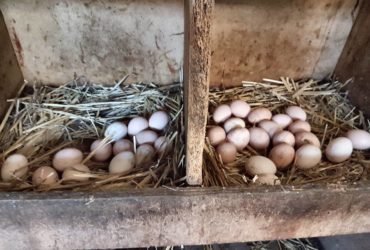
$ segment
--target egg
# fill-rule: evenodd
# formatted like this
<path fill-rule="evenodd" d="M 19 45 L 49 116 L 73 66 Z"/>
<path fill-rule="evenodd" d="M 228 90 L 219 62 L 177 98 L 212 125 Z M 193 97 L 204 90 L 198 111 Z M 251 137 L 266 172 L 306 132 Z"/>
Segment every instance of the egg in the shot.
<path fill-rule="evenodd" d="M 244 128 L 235 128 L 228 133 L 227 136 L 228 141 L 232 143 L 237 149 L 238 150 L 243 150 L 248 144 L 250 139 L 250 135 L 248 129 Z"/>
<path fill-rule="evenodd" d="M 153 161 L 155 153 L 155 150 L 151 145 L 147 144 L 142 144 L 144 145 L 140 145 L 136 150 L 135 159 L 136 167 L 140 167 L 138 168 L 144 167 L 148 168 Z"/>
<path fill-rule="evenodd" d="M 320 148 L 320 142 L 316 135 L 310 132 L 299 132 L 295 134 L 295 143 L 296 147 L 299 147 L 305 144 L 311 144 L 315 146 Z"/>
<path fill-rule="evenodd" d="M 272 148 L 269 154 L 269 158 L 273 161 L 275 165 L 279 170 L 283 170 L 287 168 L 293 161 L 295 156 L 295 152 L 294 148 L 290 145 L 285 143 L 282 143 L 277 145 Z"/>
<path fill-rule="evenodd" d="M 247 173 L 252 176 L 259 175 L 265 175 L 272 174 L 272 175 L 276 173 L 277 169 L 273 161 L 266 157 L 260 156 L 252 156 L 246 160 L 245 167 Z"/>
<path fill-rule="evenodd" d="M 301 107 L 297 106 L 290 106 L 286 108 L 286 114 L 292 118 L 293 120 L 297 120 L 306 121 L 307 117 L 306 113 Z"/>
<path fill-rule="evenodd" d="M 44 166 L 36 169 L 32 176 L 32 183 L 34 186 L 43 185 L 51 185 L 56 184 L 59 180 L 58 174 L 54 168 L 48 166 Z"/>
<path fill-rule="evenodd" d="M 136 118 L 131 119 L 129 123 L 128 124 L 128 134 L 132 136 L 135 135 L 136 135 L 142 131 L 147 129 L 149 127 L 149 123 L 148 122 L 145 118 L 141 117 L 134 117 Z"/>
<path fill-rule="evenodd" d="M 280 127 L 280 128 L 284 129 L 289 126 L 292 122 L 292 118 L 289 116 L 285 114 L 277 114 L 272 117 L 272 121 L 273 121 L 279 125 Z"/>
<path fill-rule="evenodd" d="M 322 157 L 322 153 L 320 149 L 320 148 L 310 144 L 306 144 L 302 146 L 296 151 L 295 162 L 295 166 L 296 164 L 297 168 L 305 170 L 308 169 L 315 167 L 316 165 L 320 163 Z"/>
<path fill-rule="evenodd" d="M 254 124 L 258 123 L 263 120 L 269 120 L 272 118 L 272 114 L 271 111 L 266 108 L 261 107 L 253 110 L 249 113 L 247 118 L 250 123 Z"/>
<path fill-rule="evenodd" d="M 85 165 L 81 164 L 77 164 L 73 166 L 64 170 L 62 176 L 62 181 L 65 182 L 80 182 L 87 181 L 90 177 L 90 169 Z"/>
<path fill-rule="evenodd" d="M 352 143 L 351 140 L 345 137 L 339 137 L 330 141 L 327 147 L 326 148 L 325 153 L 328 160 L 334 163 L 338 163 L 342 162 L 346 160 L 351 156 L 353 149 Z"/>
<path fill-rule="evenodd" d="M 210 128 L 207 133 L 207 137 L 209 138 L 210 143 L 212 146 L 216 146 L 222 142 L 226 139 L 226 134 L 224 129 L 223 128 L 219 126 L 215 126 L 215 127 Z"/>
<path fill-rule="evenodd" d="M 289 125 L 288 130 L 292 133 L 294 134 L 300 132 L 309 132 L 311 131 L 311 127 L 309 123 L 305 121 L 298 120 Z"/>
<path fill-rule="evenodd" d="M 109 173 L 114 174 L 119 174 L 126 173 L 130 171 L 134 168 L 135 164 L 135 154 L 129 151 L 125 151 L 118 154 L 112 159 L 109 165 Z"/>
<path fill-rule="evenodd" d="M 281 131 L 281 130 L 280 126 L 276 123 L 272 121 L 268 120 L 262 120 L 258 125 L 259 127 L 263 129 L 269 134 L 270 138 L 272 138 L 277 132 Z"/>
<path fill-rule="evenodd" d="M 231 114 L 232 113 L 235 117 L 242 118 L 246 118 L 249 113 L 251 108 L 250 107 L 245 101 L 239 100 L 235 100 L 230 103 Z"/>
<path fill-rule="evenodd" d="M 154 112 L 149 119 L 149 127 L 155 130 L 161 130 L 165 129 L 169 122 L 169 116 L 166 112 L 162 111 L 156 111 L 158 112 Z"/>
<path fill-rule="evenodd" d="M 346 133 L 346 137 L 351 140 L 352 144 L 354 149 L 359 150 L 365 150 L 370 149 L 370 133 L 364 130 L 356 129 L 352 129 L 354 130 L 351 130 Z"/>
<path fill-rule="evenodd" d="M 133 151 L 133 144 L 130 140 L 126 139 L 121 139 L 117 141 L 116 141 L 113 146 L 113 154 L 116 155 L 121 152 L 128 151 L 134 152 Z"/>
<path fill-rule="evenodd" d="M 265 185 L 280 185 L 281 183 L 279 179 L 276 175 L 272 174 L 269 174 L 265 175 L 256 175 L 254 179 L 253 178 L 253 182 L 258 184 Z"/>
<path fill-rule="evenodd" d="M 154 147 L 156 150 L 160 155 L 165 153 L 169 150 L 170 144 L 170 143 L 169 139 L 164 136 L 161 136 L 157 138 L 154 144 Z"/>
<path fill-rule="evenodd" d="M 111 157 L 112 153 L 112 146 L 111 144 L 107 144 L 103 145 L 102 142 L 102 140 L 95 140 L 91 145 L 90 150 L 91 152 L 95 151 L 93 158 L 97 161 L 102 162 L 107 160 Z"/>
<path fill-rule="evenodd" d="M 71 167 L 80 163 L 83 161 L 83 153 L 79 150 L 75 148 L 66 148 L 59 151 L 54 155 L 52 163 L 53 167 L 58 171 L 63 171 L 67 168 Z"/>
<path fill-rule="evenodd" d="M 224 142 L 217 146 L 217 152 L 220 156 L 222 160 L 222 162 L 226 164 L 227 163 L 233 162 L 235 160 L 237 152 L 237 148 L 234 145 L 234 144 L 228 142 Z"/>
<path fill-rule="evenodd" d="M 279 144 L 281 143 L 285 143 L 289 145 L 294 146 L 295 144 L 295 138 L 293 134 L 291 132 L 287 131 L 280 131 L 276 133 L 273 138 L 273 144 L 274 146 Z"/>
<path fill-rule="evenodd" d="M 225 121 L 224 125 L 224 129 L 226 133 L 227 133 L 232 130 L 236 128 L 245 128 L 245 122 L 240 118 L 233 117 Z"/>
<path fill-rule="evenodd" d="M 269 146 L 270 142 L 270 138 L 268 134 L 264 129 L 256 127 L 253 127 L 249 129 L 250 137 L 249 143 L 251 147 L 252 147 L 257 150 L 261 150 L 265 149 Z"/>
<path fill-rule="evenodd" d="M 128 129 L 126 125 L 124 123 L 120 122 L 114 122 L 108 126 L 105 131 L 104 136 L 114 141 L 117 141 L 123 138 L 127 135 Z"/>
<path fill-rule="evenodd" d="M 3 181 L 8 181 L 20 179 L 24 178 L 28 172 L 29 168 L 28 167 L 28 161 L 26 157 L 24 155 L 20 154 L 15 154 L 11 155 L 5 160 L 1 169 L 1 176 Z"/>
<path fill-rule="evenodd" d="M 221 123 L 227 120 L 231 115 L 232 114 L 231 109 L 228 105 L 224 104 L 219 106 L 218 106 L 213 113 L 213 119 L 215 122 L 216 123 Z"/>
<path fill-rule="evenodd" d="M 158 137 L 157 133 L 153 131 L 149 130 L 145 130 L 136 135 L 136 140 L 139 145 L 144 144 L 153 144 Z"/>

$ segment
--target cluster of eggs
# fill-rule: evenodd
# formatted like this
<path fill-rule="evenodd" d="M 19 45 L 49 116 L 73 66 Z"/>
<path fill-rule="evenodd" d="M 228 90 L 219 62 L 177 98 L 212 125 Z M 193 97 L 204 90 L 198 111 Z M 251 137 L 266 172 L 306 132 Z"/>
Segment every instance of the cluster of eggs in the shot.
<path fill-rule="evenodd" d="M 169 122 L 169 117 L 167 113 L 163 111 L 157 111 L 152 114 L 148 120 L 143 117 L 136 117 L 130 120 L 127 126 L 122 122 L 115 122 L 109 125 L 105 131 L 105 140 L 96 140 L 90 145 L 91 154 L 95 161 L 100 162 L 104 162 L 110 160 L 109 167 L 109 173 L 114 174 L 121 174 L 129 172 L 135 167 L 142 168 L 152 163 L 156 154 L 161 157 L 168 151 L 170 141 L 164 136 L 157 135 L 163 132 Z M 59 182 L 59 177 L 58 172 L 62 173 L 62 178 L 63 182 L 79 181 L 86 181 L 91 177 L 89 167 L 84 164 L 84 156 L 81 150 L 74 148 L 64 148 L 56 153 L 52 160 L 52 167 L 48 166 L 43 166 L 38 168 L 33 172 L 32 179 L 33 185 L 49 185 Z M 13 154 L 6 159 L 1 169 L 1 176 L 3 181 L 8 181 L 25 178 L 29 170 L 29 163 L 27 158 L 21 154 Z M 103 142 L 106 140 L 108 143 Z"/>
<path fill-rule="evenodd" d="M 252 176 L 258 176 L 256 182 L 267 184 L 276 183 L 277 177 L 275 174 L 278 170 L 285 170 L 294 163 L 296 167 L 304 170 L 312 168 L 319 164 L 322 158 L 321 143 L 315 134 L 311 133 L 311 125 L 306 121 L 307 117 L 306 113 L 300 106 L 291 106 L 287 107 L 284 114 L 277 114 L 273 115 L 269 109 L 263 107 L 259 107 L 252 110 L 249 104 L 241 100 L 234 100 L 229 105 L 223 104 L 217 107 L 214 112 L 212 117 L 217 126 L 212 126 L 207 132 L 207 136 L 211 145 L 214 146 L 223 163 L 232 163 L 236 158 L 237 152 L 241 151 L 249 145 L 257 151 L 266 151 L 271 146 L 268 157 L 260 156 L 254 156 L 249 158 L 246 163 L 246 172 Z M 370 133 L 363 130 L 355 129 L 347 132 L 346 137 L 339 137 L 331 140 L 325 150 L 326 159 L 334 163 L 338 163 L 346 160 L 351 156 L 353 149 L 362 150 L 370 149 Z M 245 126 L 248 123 L 252 125 L 249 129 Z"/>

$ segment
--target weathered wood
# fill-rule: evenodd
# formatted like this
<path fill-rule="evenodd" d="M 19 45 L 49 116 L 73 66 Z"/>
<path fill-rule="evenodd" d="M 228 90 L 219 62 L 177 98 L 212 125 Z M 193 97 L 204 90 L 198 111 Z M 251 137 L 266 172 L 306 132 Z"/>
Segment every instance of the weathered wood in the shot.
<path fill-rule="evenodd" d="M 3 118 L 9 106 L 7 99 L 13 98 L 16 94 L 18 89 L 23 83 L 23 79 L 21 71 L 20 71 L 16 56 L 12 46 L 11 40 L 1 12 L 0 10 L 0 118 Z M 12 37 L 15 41 L 15 45 L 18 46 L 17 37 Z"/>
<path fill-rule="evenodd" d="M 347 38 L 356 15 L 356 6 L 357 0 L 278 0 L 216 0 L 214 25 L 212 27 L 212 52 L 211 85 L 222 85 L 226 86 L 239 85 L 242 80 L 252 80 L 259 81 L 263 78 L 278 79 L 283 76 L 287 76 L 298 79 L 311 77 L 321 79 L 331 74 L 334 69 Z"/>
<path fill-rule="evenodd" d="M 185 111 L 187 136 L 186 155 L 186 164 L 187 182 L 191 185 L 200 185 L 202 182 L 202 159 L 206 122 L 208 111 L 208 96 L 210 72 L 210 37 L 212 17 L 214 6 L 214 0 L 185 0 L 185 56 L 184 65 L 185 95 L 186 107 Z"/>
<path fill-rule="evenodd" d="M 158 246 L 186 244 L 205 244 L 225 242 L 237 242 L 331 235 L 338 234 L 370 232 L 370 185 L 368 184 L 353 186 L 311 187 L 300 189 L 290 187 L 260 188 L 180 188 L 173 191 L 164 189 L 140 190 L 103 193 L 45 193 L 41 194 L 29 193 L 0 193 L 0 245 L 2 249 L 86 249 Z"/>
<path fill-rule="evenodd" d="M 348 79 L 353 77 L 354 81 L 348 85 L 349 95 L 349 99 L 364 112 L 369 118 L 370 114 L 370 86 L 369 82 L 370 76 L 370 33 L 369 29 L 370 21 L 370 1 L 362 1 L 359 13 L 342 54 L 336 68 L 335 73 L 342 81 L 346 81 Z"/>

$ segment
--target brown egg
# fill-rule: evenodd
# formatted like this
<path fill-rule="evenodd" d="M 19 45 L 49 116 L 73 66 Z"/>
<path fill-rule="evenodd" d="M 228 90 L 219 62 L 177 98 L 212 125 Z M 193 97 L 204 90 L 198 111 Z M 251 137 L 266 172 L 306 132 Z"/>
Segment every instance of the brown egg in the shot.
<path fill-rule="evenodd" d="M 58 182 L 59 180 L 58 174 L 54 168 L 48 166 L 45 166 L 37 168 L 33 174 L 32 179 L 32 183 L 34 186 L 43 185 L 52 185 Z"/>
<path fill-rule="evenodd" d="M 22 179 L 25 177 L 28 172 L 29 168 L 28 167 L 28 161 L 26 157 L 24 155 L 20 154 L 13 154 L 8 157 L 5 161 L 1 169 L 1 176 L 3 181 L 8 181 Z"/>
<path fill-rule="evenodd" d="M 149 168 L 151 163 L 153 162 L 155 154 L 155 150 L 151 145 L 147 144 L 142 144 L 144 145 L 140 145 L 136 150 L 135 159 L 136 167 L 140 167 L 138 168 L 144 167 Z"/>
<path fill-rule="evenodd" d="M 232 113 L 231 112 L 231 108 L 227 105 L 223 104 L 223 105 L 218 106 L 215 110 L 213 114 L 213 119 L 215 122 L 216 123 L 221 123 L 225 121 L 230 117 Z"/>
<path fill-rule="evenodd" d="M 271 111 L 266 108 L 264 108 L 260 107 L 255 109 L 250 112 L 247 118 L 249 123 L 255 124 L 260 122 L 263 120 L 269 120 L 272 118 L 272 114 Z"/>
<path fill-rule="evenodd" d="M 289 126 L 292 122 L 292 118 L 289 116 L 285 114 L 277 114 L 272 117 L 272 121 L 276 122 L 280 127 L 280 128 L 284 129 Z"/>
<path fill-rule="evenodd" d="M 295 138 L 293 134 L 291 132 L 287 131 L 280 131 L 275 134 L 273 138 L 273 145 L 277 145 L 281 143 L 285 143 L 290 145 L 293 146 L 295 145 Z"/>
<path fill-rule="evenodd" d="M 272 174 L 267 174 L 269 175 L 256 175 L 254 179 L 253 178 L 253 182 L 258 184 L 265 185 L 280 185 L 281 183 L 279 179 L 276 175 Z"/>
<path fill-rule="evenodd" d="M 228 141 L 232 143 L 238 150 L 242 150 L 248 145 L 250 138 L 249 132 L 248 129 L 244 128 L 235 128 L 227 134 L 227 137 Z"/>
<path fill-rule="evenodd" d="M 209 139 L 211 145 L 214 146 L 218 145 L 226 139 L 226 135 L 225 131 L 222 127 L 218 126 L 217 126 L 210 128 L 208 131 L 207 136 Z"/>
<path fill-rule="evenodd" d="M 272 138 L 277 132 L 281 131 L 281 130 L 280 126 L 276 123 L 272 121 L 268 120 L 262 120 L 258 125 L 259 127 L 263 129 L 268 133 L 270 138 Z"/>
<path fill-rule="evenodd" d="M 63 182 L 80 182 L 87 181 L 90 177 L 90 169 L 85 165 L 81 164 L 77 164 L 73 166 L 64 170 L 63 173 L 62 178 Z"/>
<path fill-rule="evenodd" d="M 330 142 L 326 148 L 325 153 L 328 160 L 334 163 L 338 163 L 342 162 L 346 160 L 351 156 L 353 150 L 352 141 L 345 137 L 339 137 L 330 141 Z"/>
<path fill-rule="evenodd" d="M 307 117 L 306 113 L 301 107 L 297 106 L 288 106 L 286 110 L 286 114 L 290 116 L 293 120 L 297 120 L 306 121 Z"/>
<path fill-rule="evenodd" d="M 128 172 L 134 168 L 135 164 L 135 154 L 129 151 L 125 151 L 118 154 L 112 159 L 109 165 L 109 172 L 112 174 L 120 174 Z"/>
<path fill-rule="evenodd" d="M 217 146 L 217 152 L 220 156 L 222 160 L 222 162 L 226 164 L 234 161 L 236 157 L 237 152 L 237 148 L 234 145 L 234 144 L 228 142 L 224 142 Z"/>
<path fill-rule="evenodd" d="M 249 142 L 250 146 L 257 150 L 261 150 L 265 149 L 269 146 L 270 142 L 270 138 L 268 134 L 264 129 L 256 127 L 254 127 L 249 129 L 250 134 L 250 138 Z"/>
<path fill-rule="evenodd" d="M 136 135 L 136 140 L 139 145 L 144 144 L 154 144 L 155 141 L 158 137 L 157 133 L 153 131 L 149 130 L 145 130 Z"/>
<path fill-rule="evenodd" d="M 235 100 L 231 102 L 230 106 L 232 114 L 236 117 L 242 118 L 246 118 L 249 113 L 251 108 L 250 107 L 245 101 L 239 100 Z"/>
<path fill-rule="evenodd" d="M 164 136 L 159 136 L 161 137 L 158 137 L 154 144 L 154 147 L 159 155 L 161 155 L 165 153 L 169 153 L 166 151 L 168 151 L 170 147 L 170 143 L 169 139 Z"/>
<path fill-rule="evenodd" d="M 316 165 L 320 163 L 322 157 L 322 153 L 320 149 L 320 148 L 310 144 L 306 144 L 302 146 L 296 151 L 295 162 L 295 166 L 296 164 L 297 168 L 305 170 L 308 169 L 315 167 Z"/>
<path fill-rule="evenodd" d="M 225 121 L 224 126 L 225 132 L 227 133 L 232 130 L 236 128 L 245 128 L 245 122 L 240 118 L 232 117 Z"/>
<path fill-rule="evenodd" d="M 295 143 L 296 147 L 299 147 L 305 144 L 311 144 L 315 146 L 320 148 L 320 142 L 316 135 L 310 132 L 299 132 L 295 134 Z"/>
<path fill-rule="evenodd" d="M 133 152 L 133 144 L 130 140 L 126 139 L 123 139 L 116 141 L 113 146 L 113 154 L 116 155 L 119 153 L 127 151 L 129 151 Z"/>
<path fill-rule="evenodd" d="M 66 169 L 78 164 L 82 162 L 83 158 L 83 153 L 79 150 L 75 148 L 66 148 L 59 151 L 54 155 L 52 164 L 55 169 L 59 171 L 63 171 Z"/>
<path fill-rule="evenodd" d="M 311 127 L 309 123 L 305 121 L 298 120 L 289 125 L 288 130 L 292 133 L 294 134 L 300 132 L 309 132 L 311 131 Z"/>
<path fill-rule="evenodd" d="M 272 148 L 269 154 L 269 158 L 274 162 L 276 166 L 279 170 L 283 170 L 287 168 L 293 161 L 295 156 L 295 152 L 294 148 L 290 145 L 285 143 L 282 143 L 277 145 Z"/>
<path fill-rule="evenodd" d="M 103 145 L 102 142 L 102 140 L 95 140 L 91 145 L 90 150 L 92 153 L 95 149 L 96 150 L 93 157 L 96 161 L 102 162 L 107 160 L 111 157 L 112 153 L 112 146 L 111 144 L 107 144 Z"/>
<path fill-rule="evenodd" d="M 258 175 L 262 175 L 275 174 L 277 170 L 275 165 L 273 161 L 266 157 L 260 156 L 252 156 L 246 160 L 245 166 L 246 170 L 247 173 L 252 176 Z"/>

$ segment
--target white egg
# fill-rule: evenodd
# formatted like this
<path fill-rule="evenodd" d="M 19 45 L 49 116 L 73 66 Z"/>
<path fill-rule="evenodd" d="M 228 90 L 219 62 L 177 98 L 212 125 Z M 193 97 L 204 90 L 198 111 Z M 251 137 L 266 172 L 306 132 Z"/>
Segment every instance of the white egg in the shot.
<path fill-rule="evenodd" d="M 252 156 L 246 160 L 245 167 L 247 173 L 252 176 L 258 175 L 262 175 L 275 174 L 277 170 L 277 169 L 273 161 L 266 157 L 260 156 Z"/>
<path fill-rule="evenodd" d="M 253 124 L 258 123 L 263 120 L 270 120 L 272 116 L 272 115 L 271 111 L 266 108 L 264 108 L 260 107 L 253 110 L 249 113 L 247 118 L 249 122 Z"/>
<path fill-rule="evenodd" d="M 64 171 L 64 170 L 80 163 L 83 161 L 83 153 L 79 150 L 75 148 L 66 148 L 59 151 L 54 155 L 52 164 L 55 169 L 59 171 Z"/>
<path fill-rule="evenodd" d="M 250 135 L 248 129 L 244 128 L 235 128 L 228 133 L 227 136 L 228 141 L 232 143 L 238 150 L 243 150 L 248 144 L 250 139 Z"/>
<path fill-rule="evenodd" d="M 305 144 L 311 144 L 315 146 L 320 148 L 320 142 L 316 135 L 310 132 L 299 132 L 295 134 L 295 143 L 296 147 L 299 147 Z"/>
<path fill-rule="evenodd" d="M 118 154 L 111 160 L 109 167 L 109 172 L 112 174 L 118 174 L 127 173 L 133 169 L 135 165 L 135 154 L 129 151 L 125 151 Z"/>
<path fill-rule="evenodd" d="M 232 117 L 225 121 L 224 126 L 225 132 L 227 133 L 232 130 L 236 128 L 245 128 L 245 121 L 240 118 Z"/>
<path fill-rule="evenodd" d="M 169 116 L 166 112 L 162 111 L 157 111 L 152 114 L 149 120 L 149 127 L 156 130 L 164 130 L 169 122 Z"/>
<path fill-rule="evenodd" d="M 151 163 L 152 163 L 155 155 L 155 150 L 151 145 L 147 144 L 142 144 L 144 145 L 140 145 L 136 150 L 135 159 L 136 167 L 140 167 L 138 168 L 144 167 L 149 168 Z"/>
<path fill-rule="evenodd" d="M 28 172 L 29 168 L 28 167 L 28 161 L 26 157 L 24 155 L 20 154 L 14 154 L 12 155 L 11 155 L 5 160 L 3 165 L 1 169 L 1 176 L 3 181 L 8 181 L 20 179 L 24 178 Z"/>
<path fill-rule="evenodd" d="M 48 166 L 44 166 L 36 169 L 32 176 L 32 183 L 34 186 L 43 185 L 51 185 L 56 184 L 59 180 L 58 174 L 54 168 Z"/>
<path fill-rule="evenodd" d="M 292 123 L 292 118 L 289 116 L 285 114 L 277 114 L 272 117 L 272 121 L 276 122 L 280 127 L 280 128 L 284 129 Z"/>
<path fill-rule="evenodd" d="M 158 137 L 157 133 L 153 131 L 149 130 L 145 130 L 136 135 L 136 140 L 139 145 L 144 144 L 153 144 Z"/>
<path fill-rule="evenodd" d="M 250 107 L 245 101 L 239 100 L 235 100 L 230 103 L 231 113 L 236 117 L 242 118 L 246 118 L 249 113 L 251 108 Z"/>
<path fill-rule="evenodd" d="M 269 174 L 265 175 L 256 175 L 254 179 L 253 177 L 253 182 L 258 184 L 265 185 L 280 185 L 281 183 L 279 179 L 276 175 L 272 174 Z"/>
<path fill-rule="evenodd" d="M 352 144 L 354 149 L 359 150 L 366 150 L 370 149 L 370 133 L 364 130 L 356 129 L 352 129 L 354 130 L 351 130 L 346 133 L 346 137 L 351 140 Z"/>
<path fill-rule="evenodd" d="M 95 140 L 91 145 L 90 150 L 92 153 L 95 149 L 96 150 L 93 157 L 96 161 L 98 161 L 102 162 L 107 160 L 111 157 L 112 153 L 112 146 L 111 144 L 107 144 L 103 145 L 102 142 L 102 140 Z"/>
<path fill-rule="evenodd" d="M 259 122 L 258 126 L 263 129 L 269 134 L 270 138 L 272 138 L 277 132 L 281 131 L 281 130 L 280 126 L 276 123 L 272 121 L 268 120 L 264 120 L 260 122 Z"/>
<path fill-rule="evenodd" d="M 126 151 L 130 151 L 133 152 L 133 144 L 130 140 L 126 139 L 121 139 L 117 141 L 116 141 L 113 146 L 113 154 L 116 155 L 119 153 Z"/>
<path fill-rule="evenodd" d="M 167 152 L 168 151 L 170 147 L 170 143 L 169 139 L 164 136 L 161 136 L 157 138 L 154 144 L 154 147 L 160 155 Z"/>
<path fill-rule="evenodd" d="M 90 177 L 90 169 L 85 165 L 81 164 L 77 164 L 73 166 L 64 170 L 63 172 L 62 179 L 63 182 L 80 182 L 87 181 Z"/>
<path fill-rule="evenodd" d="M 128 129 L 126 125 L 124 123 L 120 122 L 114 122 L 107 127 L 104 134 L 105 136 L 106 137 L 112 139 L 113 141 L 117 141 L 123 138 L 127 135 Z"/>
<path fill-rule="evenodd" d="M 290 106 L 286 108 L 286 114 L 290 116 L 293 120 L 297 120 L 306 121 L 307 117 L 306 113 L 301 107 L 297 106 Z"/>
<path fill-rule="evenodd" d="M 231 115 L 232 114 L 231 109 L 228 105 L 224 104 L 219 106 L 215 109 L 215 110 L 213 114 L 213 119 L 215 122 L 216 123 L 221 123 L 227 120 Z"/>
<path fill-rule="evenodd" d="M 251 147 L 252 147 L 257 150 L 261 150 L 265 149 L 269 146 L 270 142 L 270 138 L 268 134 L 264 129 L 256 127 L 253 127 L 249 129 L 250 137 L 249 143 Z"/>
<path fill-rule="evenodd" d="M 128 124 L 128 134 L 132 136 L 137 134 L 144 130 L 145 130 L 149 127 L 149 123 L 148 122 L 145 118 L 141 117 L 136 117 L 132 119 L 131 119 L 129 123 Z"/>
<path fill-rule="evenodd" d="M 276 133 L 273 138 L 273 145 L 277 145 L 281 143 L 286 143 L 292 146 L 296 145 L 295 144 L 295 138 L 293 134 L 291 132 L 287 131 L 280 131 Z"/>
<path fill-rule="evenodd" d="M 309 169 L 314 167 L 321 162 L 322 154 L 320 148 L 310 144 L 306 144 L 302 146 L 296 151 L 295 163 L 296 167 L 304 170 Z"/>
<path fill-rule="evenodd" d="M 215 127 L 210 128 L 207 133 L 207 137 L 209 138 L 210 143 L 212 146 L 216 146 L 222 142 L 226 139 L 226 135 L 225 131 L 222 127 L 218 126 L 213 126 Z"/>
<path fill-rule="evenodd" d="M 236 157 L 237 151 L 237 150 L 234 144 L 228 142 L 224 142 L 217 146 L 217 152 L 220 156 L 222 160 L 222 162 L 226 164 L 234 161 Z"/>
<path fill-rule="evenodd" d="M 351 156 L 353 149 L 352 143 L 351 140 L 345 137 L 339 137 L 330 141 L 330 142 L 326 148 L 325 153 L 328 160 L 334 163 L 338 163 L 342 162 L 346 160 Z"/>
<path fill-rule="evenodd" d="M 277 145 L 272 148 L 269 154 L 269 158 L 273 161 L 275 165 L 278 169 L 283 170 L 287 168 L 293 161 L 295 157 L 295 152 L 294 148 L 290 145 L 285 143 L 282 143 Z"/>
<path fill-rule="evenodd" d="M 300 132 L 309 132 L 311 131 L 311 127 L 309 123 L 305 121 L 298 120 L 289 125 L 288 130 L 294 134 Z"/>

